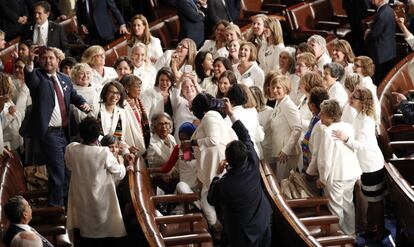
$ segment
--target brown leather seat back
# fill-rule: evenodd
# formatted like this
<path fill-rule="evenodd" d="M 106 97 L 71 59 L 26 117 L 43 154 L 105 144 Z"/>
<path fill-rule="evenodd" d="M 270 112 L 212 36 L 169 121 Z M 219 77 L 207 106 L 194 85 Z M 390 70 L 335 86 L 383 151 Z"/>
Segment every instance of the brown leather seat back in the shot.
<path fill-rule="evenodd" d="M 311 7 L 309 4 L 305 3 L 295 8 L 291 9 L 290 14 L 291 15 L 292 27 L 296 30 L 307 30 L 314 29 L 315 16 Z"/>
<path fill-rule="evenodd" d="M 128 56 L 128 47 L 127 40 L 125 40 L 115 46 L 114 49 L 116 52 L 119 58 L 120 57 Z"/>
<path fill-rule="evenodd" d="M 160 39 L 162 47 L 165 49 L 171 48 L 170 45 L 171 34 L 170 33 L 165 22 L 160 21 L 156 21 L 151 23 L 150 24 L 150 31 L 152 35 Z"/>
<path fill-rule="evenodd" d="M 164 21 L 169 31 L 171 39 L 174 40 L 178 40 L 179 33 L 180 29 L 180 25 L 178 15 L 172 15 L 167 17 L 162 21 Z"/>
<path fill-rule="evenodd" d="M 311 1 L 310 5 L 312 9 L 316 20 L 330 21 L 333 17 L 333 9 L 330 0 L 317 0 L 312 2 Z"/>

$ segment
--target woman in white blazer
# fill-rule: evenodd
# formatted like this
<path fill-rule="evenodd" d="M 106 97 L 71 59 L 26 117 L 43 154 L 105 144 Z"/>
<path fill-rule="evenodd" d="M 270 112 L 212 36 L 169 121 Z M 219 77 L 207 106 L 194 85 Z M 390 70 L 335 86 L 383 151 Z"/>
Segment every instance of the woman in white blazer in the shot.
<path fill-rule="evenodd" d="M 130 57 L 133 65 L 133 69 L 132 73 L 141 79 L 142 83 L 142 93 L 154 87 L 155 80 L 157 72 L 155 68 L 152 64 L 148 59 L 146 46 L 142 43 L 136 43 L 132 48 Z"/>
<path fill-rule="evenodd" d="M 351 135 L 340 130 L 333 132 L 334 136 L 342 141 L 348 146 L 356 150 L 359 163 L 363 173 L 361 177 L 362 187 L 362 191 L 368 202 L 367 217 L 368 224 L 366 233 L 373 235 L 373 240 L 377 241 L 381 241 L 384 237 L 388 236 L 384 224 L 384 207 L 383 200 L 386 189 L 386 185 L 384 175 L 384 158 L 378 145 L 375 133 L 375 112 L 373 96 L 369 89 L 361 87 L 357 87 L 353 92 L 350 103 L 356 110 L 359 113 L 353 123 L 355 135 Z"/>
<path fill-rule="evenodd" d="M 194 114 L 201 122 L 193 134 L 190 142 L 183 145 L 190 145 L 193 147 L 195 157 L 199 163 L 198 178 L 202 184 L 201 196 L 200 200 L 202 209 L 210 226 L 214 226 L 216 224 L 217 218 L 215 210 L 207 201 L 207 196 L 211 181 L 216 174 L 217 169 L 219 162 L 225 159 L 225 150 L 226 146 L 229 142 L 237 139 L 237 136 L 230 126 L 228 126 L 222 116 L 219 112 L 211 108 L 212 96 L 202 93 L 196 96 L 193 101 L 192 108 Z"/>
<path fill-rule="evenodd" d="M 126 113 L 124 108 L 125 92 L 123 87 L 120 83 L 115 81 L 111 81 L 104 86 L 101 92 L 101 102 L 98 108 L 95 113 L 97 118 L 101 124 L 101 136 L 108 135 L 108 134 L 113 135 L 119 139 L 124 149 L 123 152 L 128 152 L 127 148 L 129 148 L 125 142 L 126 132 L 129 127 L 129 121 L 127 120 Z"/>
<path fill-rule="evenodd" d="M 105 66 L 105 51 L 102 46 L 94 45 L 87 48 L 82 55 L 81 62 L 87 63 L 92 68 L 91 81 L 92 85 L 93 85 L 100 90 L 107 83 L 112 80 L 116 79 L 118 76 L 114 68 Z"/>
<path fill-rule="evenodd" d="M 116 183 L 124 178 L 126 171 L 125 167 L 119 163 L 108 147 L 101 147 L 98 143 L 98 138 L 100 134 L 100 123 L 94 117 L 87 117 L 81 123 L 79 127 L 80 136 L 82 139 L 82 143 L 72 142 L 66 147 L 65 158 L 65 163 L 71 174 L 68 197 L 67 220 L 67 226 L 68 230 L 79 229 L 81 237 L 88 238 L 96 243 L 102 242 L 104 238 L 110 237 L 115 238 L 110 244 L 119 245 L 121 241 L 118 242 L 116 238 L 126 236 L 126 231 L 122 217 L 122 213 L 118 201 L 116 190 Z"/>
<path fill-rule="evenodd" d="M 230 24 L 228 21 L 224 20 L 220 20 L 215 24 L 214 29 L 214 33 L 213 40 L 205 40 L 204 44 L 202 46 L 199 50 L 200 51 L 208 51 L 212 54 L 214 59 L 218 57 L 227 57 L 228 53 L 227 49 L 225 49 L 226 43 L 226 39 L 224 33 L 225 28 Z"/>
<path fill-rule="evenodd" d="M 355 183 L 361 174 L 361 169 L 359 165 L 358 159 L 354 150 L 332 136 L 332 130 L 341 131 L 350 135 L 354 134 L 352 126 L 347 123 L 340 122 L 342 111 L 339 103 L 335 100 L 324 100 L 321 105 L 320 117 L 322 124 L 327 127 L 322 129 L 321 135 L 320 146 L 317 159 L 319 178 L 316 183 L 318 188 L 324 188 L 325 192 L 329 199 L 328 208 L 339 217 L 339 223 L 342 229 L 347 235 L 355 235 L 355 208 L 353 202 L 353 192 Z"/>
<path fill-rule="evenodd" d="M 312 35 L 312 36 L 308 38 L 307 43 L 311 46 L 314 51 L 315 57 L 316 57 L 319 71 L 323 72 L 325 63 L 326 64 L 332 62 L 332 60 L 327 49 L 326 44 L 326 39 L 319 35 Z"/>
<path fill-rule="evenodd" d="M 138 149 L 138 154 L 141 155 L 145 152 L 148 147 L 150 140 L 150 129 L 148 117 L 145 110 L 142 102 L 140 98 L 142 87 L 142 82 L 137 76 L 133 75 L 126 75 L 122 78 L 121 83 L 124 87 L 126 92 L 126 100 L 124 108 L 125 109 L 127 118 L 129 122 L 129 127 L 126 131 L 125 141 L 129 146 L 133 146 Z"/>
<path fill-rule="evenodd" d="M 284 48 L 283 38 L 283 34 L 280 22 L 277 19 L 268 17 L 264 24 L 264 30 L 263 34 L 264 38 L 258 50 L 258 59 L 259 65 L 263 70 L 266 75 L 269 71 L 278 70 L 279 66 L 279 55 Z"/>
<path fill-rule="evenodd" d="M 257 50 L 253 43 L 249 42 L 245 42 L 240 45 L 239 56 L 239 63 L 232 66 L 237 79 L 239 83 L 244 84 L 249 87 L 252 86 L 257 86 L 263 90 L 264 78 L 264 73 L 262 69 L 258 65 L 256 61 L 257 57 Z"/>
<path fill-rule="evenodd" d="M 330 98 L 330 99 L 334 99 L 337 100 L 341 107 L 342 108 L 344 107 L 348 99 L 347 93 L 346 92 L 343 86 L 339 81 L 344 74 L 344 70 L 342 66 L 343 65 L 337 64 L 339 63 L 331 62 L 333 63 L 328 63 L 323 66 L 323 83 L 325 87 L 328 91 Z"/>
<path fill-rule="evenodd" d="M 146 46 L 147 56 L 153 65 L 158 59 L 158 58 L 162 56 L 163 52 L 161 44 L 160 39 L 151 35 L 148 22 L 145 16 L 139 14 L 132 17 L 131 22 L 131 34 L 128 39 L 128 55 L 130 55 L 131 49 L 136 43 L 142 43 Z"/>
<path fill-rule="evenodd" d="M 300 149 L 298 141 L 300 137 L 302 129 L 299 112 L 297 107 L 289 97 L 290 87 L 290 82 L 287 76 L 275 76 L 270 83 L 272 87 L 274 97 L 276 100 L 276 104 L 273 111 L 271 123 L 272 135 L 272 156 L 275 161 L 276 174 L 279 181 L 288 177 L 291 169 L 297 168 L 300 154 Z"/>

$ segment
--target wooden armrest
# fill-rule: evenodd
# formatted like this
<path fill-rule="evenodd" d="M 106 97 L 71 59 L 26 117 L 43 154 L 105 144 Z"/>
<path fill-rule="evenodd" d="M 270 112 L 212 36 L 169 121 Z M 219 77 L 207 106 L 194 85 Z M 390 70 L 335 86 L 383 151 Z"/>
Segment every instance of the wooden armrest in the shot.
<path fill-rule="evenodd" d="M 152 196 L 151 199 L 154 203 L 154 204 L 163 203 L 190 203 L 198 200 L 199 199 L 197 194 L 193 193 L 191 194 L 171 195 L 164 195 Z"/>
<path fill-rule="evenodd" d="M 154 218 L 156 223 L 159 225 L 165 224 L 184 223 L 188 223 L 202 221 L 203 217 L 202 214 L 198 213 L 193 214 L 175 215 L 162 216 L 158 216 Z"/>
<path fill-rule="evenodd" d="M 303 208 L 314 207 L 328 204 L 329 200 L 327 197 L 316 197 L 312 198 L 296 199 L 294 199 L 286 200 L 287 204 L 292 208 Z"/>
<path fill-rule="evenodd" d="M 322 237 L 315 239 L 323 246 L 344 246 L 347 244 L 353 245 L 355 243 L 355 239 L 352 237 L 348 235 L 341 235 L 337 236 L 330 236 Z"/>
<path fill-rule="evenodd" d="M 47 197 L 48 195 L 48 191 L 43 190 L 40 190 L 36 191 L 22 191 L 18 193 L 25 198 L 27 200 L 34 199 L 32 198 Z"/>
<path fill-rule="evenodd" d="M 49 217 L 65 215 L 65 208 L 63 207 L 46 207 L 42 208 L 33 208 L 32 210 L 32 214 L 38 216 L 45 217 Z"/>
<path fill-rule="evenodd" d="M 298 219 L 306 226 L 321 226 L 328 225 L 337 224 L 339 223 L 339 219 L 338 216 L 334 215 L 327 215 L 325 216 L 307 217 Z"/>
<path fill-rule="evenodd" d="M 57 235 L 64 234 L 66 233 L 66 229 L 65 226 L 59 225 L 61 226 L 49 225 L 34 225 L 33 228 L 35 228 L 37 232 L 44 236 L 53 236 Z"/>
<path fill-rule="evenodd" d="M 209 233 L 199 233 L 197 234 L 192 234 L 176 236 L 166 237 L 163 238 L 164 242 L 166 246 L 186 245 L 188 244 L 195 243 L 211 242 L 211 237 Z"/>
<path fill-rule="evenodd" d="M 340 26 L 340 24 L 339 22 L 327 21 L 316 21 L 315 25 L 318 29 L 329 30 L 333 30 Z"/>
<path fill-rule="evenodd" d="M 162 173 L 162 167 L 155 167 L 153 168 L 147 168 L 147 170 L 150 174 L 155 173 Z"/>
<path fill-rule="evenodd" d="M 394 149 L 414 150 L 414 141 L 391 141 L 393 142 L 389 142 L 389 144 L 393 150 Z"/>

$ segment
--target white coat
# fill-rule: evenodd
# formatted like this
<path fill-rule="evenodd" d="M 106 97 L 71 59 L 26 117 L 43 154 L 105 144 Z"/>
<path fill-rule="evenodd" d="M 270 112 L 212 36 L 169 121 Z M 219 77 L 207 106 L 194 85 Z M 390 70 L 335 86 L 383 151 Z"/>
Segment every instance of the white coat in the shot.
<path fill-rule="evenodd" d="M 102 89 L 105 84 L 113 80 L 118 78 L 118 75 L 115 69 L 111 67 L 104 66 L 104 74 L 103 78 L 95 69 L 92 69 L 91 74 L 91 84 L 95 86 L 99 91 Z"/>
<path fill-rule="evenodd" d="M 271 71 L 275 71 L 279 69 L 279 55 L 280 53 L 284 48 L 285 47 L 283 43 L 281 43 L 277 45 L 269 45 L 264 41 L 261 45 L 258 51 L 258 61 L 265 74 L 269 73 Z"/>
<path fill-rule="evenodd" d="M 146 151 L 143 133 L 142 128 L 138 121 L 132 108 L 126 100 L 125 103 L 124 110 L 125 110 L 129 128 L 126 129 L 125 134 L 125 141 L 129 146 L 133 146 L 137 148 L 139 151 L 137 152 L 141 155 Z M 142 115 L 140 114 L 141 122 L 142 120 Z"/>
<path fill-rule="evenodd" d="M 262 69 L 258 66 L 257 62 L 253 62 L 249 69 L 246 70 L 243 74 L 243 75 L 239 72 L 238 68 L 238 64 L 233 65 L 233 67 L 234 73 L 239 83 L 243 84 L 249 87 L 252 86 L 256 86 L 260 88 L 263 92 L 263 87 L 265 76 L 265 75 Z"/>
<path fill-rule="evenodd" d="M 118 237 L 126 236 L 126 232 L 123 221 L 121 210 L 117 198 L 115 182 L 120 180 L 126 175 L 125 167 L 119 163 L 107 147 L 91 146 L 73 142 L 66 147 L 65 158 L 66 167 L 72 172 L 69 189 L 67 213 L 67 227 L 70 231 L 75 228 L 80 229 L 81 236 L 91 238 Z"/>
<path fill-rule="evenodd" d="M 157 72 L 154 66 L 150 63 L 144 63 L 141 67 L 137 68 L 136 66 L 133 70 L 133 74 L 142 80 L 142 87 L 141 94 L 149 89 L 154 88 L 156 77 Z"/>
<path fill-rule="evenodd" d="M 214 176 L 216 175 L 217 167 L 220 161 L 225 159 L 225 149 L 227 144 L 231 141 L 238 139 L 233 129 L 228 127 L 221 115 L 215 111 L 208 111 L 203 118 L 200 124 L 192 135 L 191 140 L 197 140 L 198 146 L 194 146 L 194 154 L 199 164 L 198 174 L 197 176 L 203 185 L 208 188 Z"/>
<path fill-rule="evenodd" d="M 165 162 L 167 162 L 176 144 L 174 137 L 172 135 L 168 135 L 167 139 L 169 144 L 165 144 L 163 140 L 155 133 L 153 133 L 151 137 L 149 146 L 147 150 L 147 157 L 148 163 L 150 167 L 158 167 L 162 166 Z"/>

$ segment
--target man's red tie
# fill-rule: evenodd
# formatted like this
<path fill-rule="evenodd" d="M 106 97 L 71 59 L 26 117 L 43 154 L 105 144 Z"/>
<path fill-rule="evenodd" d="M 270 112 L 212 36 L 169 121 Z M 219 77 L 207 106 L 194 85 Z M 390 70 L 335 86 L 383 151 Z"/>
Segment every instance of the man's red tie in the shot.
<path fill-rule="evenodd" d="M 53 84 L 54 89 L 57 96 L 59 106 L 61 114 L 62 122 L 62 127 L 66 127 L 68 124 L 68 117 L 65 102 L 64 97 L 62 93 L 62 89 L 61 91 L 60 88 L 58 84 L 59 83 L 54 75 L 51 76 L 51 77 Z"/>

